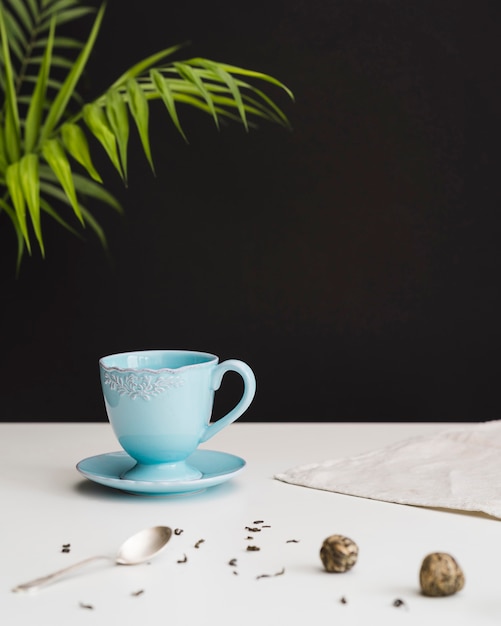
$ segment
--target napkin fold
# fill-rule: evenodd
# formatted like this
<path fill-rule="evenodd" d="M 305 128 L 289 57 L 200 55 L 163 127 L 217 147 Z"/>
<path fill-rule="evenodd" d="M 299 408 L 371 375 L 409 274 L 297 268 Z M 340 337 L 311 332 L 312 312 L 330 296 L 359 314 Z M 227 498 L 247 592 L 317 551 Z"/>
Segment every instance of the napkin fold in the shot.
<path fill-rule="evenodd" d="M 413 437 L 379 449 L 355 456 L 324 461 L 295 467 L 275 475 L 276 479 L 292 484 L 366 498 L 395 503 L 484 513 L 501 519 L 501 419 L 441 431 L 433 435 Z"/>

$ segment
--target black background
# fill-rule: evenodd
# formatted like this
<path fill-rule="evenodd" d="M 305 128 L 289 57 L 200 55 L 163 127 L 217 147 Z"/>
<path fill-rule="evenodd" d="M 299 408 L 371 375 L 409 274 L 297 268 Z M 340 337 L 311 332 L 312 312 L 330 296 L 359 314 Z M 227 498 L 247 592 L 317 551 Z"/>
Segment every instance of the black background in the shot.
<path fill-rule="evenodd" d="M 89 232 L 85 244 L 49 222 L 44 225 L 48 254 L 24 259 L 20 276 L 15 278 L 15 241 L 6 217 L 0 214 L 1 291 L 0 336 L 0 419 L 8 421 L 105 421 L 97 364 L 99 356 L 132 349 L 165 348 L 199 349 L 249 362 L 258 380 L 257 397 L 243 419 L 259 421 L 479 421 L 499 418 L 500 221 L 497 124 L 500 108 L 498 3 L 479 0 L 259 0 L 249 3 L 221 0 L 172 4 L 151 0 L 109 0 L 105 20 L 82 90 L 90 100 L 137 60 L 175 43 L 192 42 L 177 58 L 203 56 L 264 71 L 278 77 L 296 93 L 294 105 L 278 91 L 268 89 L 292 120 L 293 132 L 264 124 L 247 136 L 241 126 L 228 126 L 218 133 L 208 118 L 186 110 L 181 115 L 190 142 L 187 147 L 170 124 L 160 104 L 153 109 L 151 139 L 157 174 L 154 178 L 134 137 L 131 147 L 127 190 L 105 158 L 97 158 L 107 186 L 126 207 L 123 218 L 98 204 L 93 209 L 110 239 L 107 256 Z M 215 410 L 223 411 L 239 392 L 239 382 L 229 376 Z"/>

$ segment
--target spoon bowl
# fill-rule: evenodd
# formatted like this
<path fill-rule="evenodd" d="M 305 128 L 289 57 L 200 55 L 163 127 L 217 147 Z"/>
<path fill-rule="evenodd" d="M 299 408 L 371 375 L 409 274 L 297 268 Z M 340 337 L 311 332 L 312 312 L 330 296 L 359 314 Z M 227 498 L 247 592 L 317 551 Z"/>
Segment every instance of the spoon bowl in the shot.
<path fill-rule="evenodd" d="M 166 526 L 157 526 L 148 528 L 142 530 L 128 538 L 120 547 L 117 553 L 116 557 L 102 556 L 94 556 L 81 561 L 52 573 L 18 585 L 11 590 L 15 592 L 33 590 L 49 584 L 61 578 L 67 574 L 74 571 L 95 561 L 103 559 L 114 560 L 115 564 L 120 565 L 136 565 L 149 560 L 161 552 L 166 546 L 172 535 L 172 530 Z"/>
<path fill-rule="evenodd" d="M 155 556 L 164 549 L 171 537 L 172 531 L 169 527 L 163 526 L 154 526 L 156 527 L 147 528 L 140 531 L 127 539 L 118 550 L 115 562 L 121 565 L 134 565 L 142 563 Z"/>

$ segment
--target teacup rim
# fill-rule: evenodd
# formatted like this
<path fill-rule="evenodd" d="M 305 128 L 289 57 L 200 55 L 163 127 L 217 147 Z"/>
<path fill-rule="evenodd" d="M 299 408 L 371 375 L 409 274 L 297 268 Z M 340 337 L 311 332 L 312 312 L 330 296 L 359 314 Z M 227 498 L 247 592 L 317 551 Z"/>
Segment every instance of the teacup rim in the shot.
<path fill-rule="evenodd" d="M 145 372 L 158 374 L 160 372 L 178 372 L 186 369 L 211 365 L 219 361 L 219 357 L 212 353 L 203 351 L 183 349 L 149 349 L 145 350 L 132 350 L 114 353 L 103 356 L 99 358 L 99 364 L 102 369 L 107 371 L 128 372 Z M 165 353 L 189 354 L 195 356 L 208 357 L 207 361 L 174 367 L 151 368 L 145 367 L 121 367 L 117 365 L 108 365 L 103 362 L 114 357 L 123 357 L 137 355 L 146 355 L 163 354 Z"/>

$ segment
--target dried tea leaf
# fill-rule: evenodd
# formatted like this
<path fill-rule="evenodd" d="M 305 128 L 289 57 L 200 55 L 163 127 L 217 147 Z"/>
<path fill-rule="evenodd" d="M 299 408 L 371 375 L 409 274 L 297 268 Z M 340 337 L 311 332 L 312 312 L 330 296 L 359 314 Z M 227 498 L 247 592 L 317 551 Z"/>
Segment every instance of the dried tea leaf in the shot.
<path fill-rule="evenodd" d="M 256 579 L 267 578 L 280 576 L 284 574 L 285 572 L 285 568 L 282 568 L 281 570 L 273 574 L 262 574 L 257 576 Z"/>

